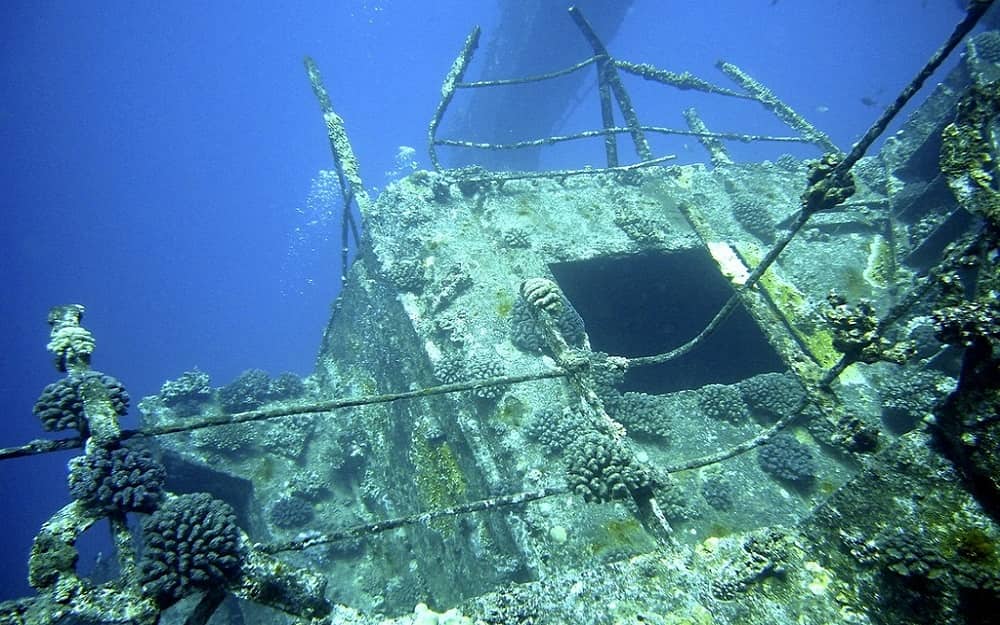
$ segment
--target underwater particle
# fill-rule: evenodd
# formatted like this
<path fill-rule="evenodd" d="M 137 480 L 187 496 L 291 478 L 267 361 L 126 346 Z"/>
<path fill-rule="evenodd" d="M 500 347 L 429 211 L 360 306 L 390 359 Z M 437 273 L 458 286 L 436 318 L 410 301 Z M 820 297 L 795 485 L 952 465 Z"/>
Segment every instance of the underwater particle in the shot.
<path fill-rule="evenodd" d="M 241 541 L 241 534 L 236 522 L 235 513 L 229 505 L 205 493 L 179 495 L 168 500 L 141 525 L 145 548 L 139 565 L 143 594 L 155 599 L 161 608 L 168 607 L 189 594 L 219 588 L 237 579 L 240 575 L 244 556 Z"/>
<path fill-rule="evenodd" d="M 41 420 L 43 428 L 47 431 L 55 431 L 75 429 L 83 433 L 88 432 L 83 395 L 85 385 L 95 381 L 103 386 L 116 414 L 121 417 L 127 413 L 130 397 L 121 382 L 111 376 L 95 371 L 88 371 L 80 373 L 73 373 L 54 383 L 47 385 L 34 405 L 33 412 Z"/>
<path fill-rule="evenodd" d="M 568 481 L 571 491 L 582 496 L 586 502 L 606 502 L 648 492 L 654 485 L 647 470 L 636 462 L 621 443 L 608 436 L 595 431 L 590 431 L 576 439 L 567 451 L 567 467 Z"/>
<path fill-rule="evenodd" d="M 732 210 L 735 218 L 747 231 L 767 243 L 773 243 L 776 233 L 776 226 L 766 204 L 762 201 L 756 198 L 743 197 L 734 201 Z"/>
<path fill-rule="evenodd" d="M 397 152 L 394 159 L 394 169 L 385 172 L 386 181 L 392 181 L 400 179 L 413 172 L 417 169 L 418 165 L 416 158 L 416 149 L 410 146 L 401 145 L 397 147 Z"/>
<path fill-rule="evenodd" d="M 814 481 L 817 471 L 817 464 L 809 448 L 787 433 L 779 433 L 758 448 L 757 457 L 760 468 L 769 475 L 779 480 L 793 483 L 800 486 L 808 486 Z"/>
<path fill-rule="evenodd" d="M 702 413 L 714 420 L 727 422 L 737 425 L 745 421 L 749 415 L 748 409 L 737 387 L 719 384 L 709 384 L 698 389 L 698 403 Z"/>
<path fill-rule="evenodd" d="M 754 376 L 741 381 L 738 385 L 739 390 L 743 399 L 753 412 L 771 418 L 778 419 L 790 413 L 804 397 L 806 391 L 792 373 L 783 373 L 771 372 Z"/>
<path fill-rule="evenodd" d="M 307 525 L 314 519 L 314 510 L 311 504 L 305 499 L 294 494 L 275 501 L 270 510 L 269 517 L 271 524 L 282 529 L 296 529 Z"/>
<path fill-rule="evenodd" d="M 96 448 L 70 461 L 69 487 L 71 495 L 89 507 L 106 512 L 152 512 L 158 505 L 162 497 L 166 471 L 147 449 L 123 447 L 112 450 Z"/>
<path fill-rule="evenodd" d="M 291 291 L 301 294 L 307 286 L 315 283 L 315 276 L 324 271 L 322 250 L 329 250 L 331 237 L 339 233 L 343 211 L 343 196 L 339 178 L 335 170 L 319 170 L 311 181 L 304 206 L 295 210 L 294 225 L 289 233 L 287 251 L 283 266 L 283 280 L 285 292 Z"/>
<path fill-rule="evenodd" d="M 564 526 L 556 525 L 549 528 L 548 534 L 551 540 L 558 544 L 564 544 L 568 539 L 568 531 Z"/>

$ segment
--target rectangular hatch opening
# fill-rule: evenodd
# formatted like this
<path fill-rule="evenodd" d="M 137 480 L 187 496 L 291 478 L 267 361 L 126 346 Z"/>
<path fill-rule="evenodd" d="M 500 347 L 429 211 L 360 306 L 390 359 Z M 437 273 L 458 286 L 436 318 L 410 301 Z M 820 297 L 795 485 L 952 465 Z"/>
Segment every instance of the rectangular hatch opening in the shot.
<path fill-rule="evenodd" d="M 674 252 L 650 252 L 622 257 L 610 257 L 550 264 L 550 269 L 563 292 L 582 317 L 593 349 L 614 355 L 633 357 L 663 353 L 679 346 L 699 334 L 734 292 L 706 250 L 694 249 Z M 731 384 L 761 373 L 782 371 L 786 368 L 753 319 L 740 304 L 711 336 L 689 353 L 665 364 L 632 369 L 627 374 L 621 390 L 661 394 L 713 384 Z"/>

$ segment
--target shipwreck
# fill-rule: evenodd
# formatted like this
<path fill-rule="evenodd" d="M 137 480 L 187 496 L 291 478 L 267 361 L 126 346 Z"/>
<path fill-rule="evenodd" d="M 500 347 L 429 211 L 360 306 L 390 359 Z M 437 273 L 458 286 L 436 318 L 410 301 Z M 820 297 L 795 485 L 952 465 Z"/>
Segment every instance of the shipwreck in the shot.
<path fill-rule="evenodd" d="M 128 396 L 113 378 L 90 370 L 95 341 L 82 324 L 83 306 L 54 307 L 50 348 L 64 378 L 45 389 L 36 411 L 46 428 L 76 431 L 72 437 L 0 450 L 2 459 L 66 448 L 84 450 L 71 464 L 70 503 L 39 530 L 27 569 L 37 595 L 0 605 L 3 623 L 314 622 L 343 623 L 986 623 L 1000 596 L 1000 368 L 998 307 L 1000 236 L 996 127 L 1000 101 L 1000 32 L 967 36 L 991 3 L 975 1 L 949 40 L 857 145 L 845 154 L 818 128 L 733 63 L 719 63 L 726 84 L 615 58 L 576 9 L 569 13 L 594 55 L 547 75 L 467 82 L 464 74 L 481 36 L 473 29 L 447 75 L 427 133 L 431 170 L 415 172 L 370 198 L 348 136 L 311 59 L 305 68 L 322 110 L 343 197 L 343 282 L 310 377 L 272 377 L 255 370 L 218 389 L 197 370 L 166 383 L 158 395 L 141 400 L 142 427 L 124 431 L 116 423 Z M 603 125 L 589 132 L 500 145 L 440 137 L 439 129 L 456 91 L 549 79 L 575 72 L 596 73 Z M 637 76 L 673 88 L 692 89 L 765 107 L 789 126 L 787 137 L 709 128 L 693 108 L 683 129 L 644 125 L 629 100 L 627 82 Z M 587 140 L 604 142 L 605 165 L 574 170 L 519 171 L 441 165 L 440 150 L 505 151 Z M 79 573 L 74 543 L 83 532 L 107 521 L 114 537 L 118 563 L 103 579 Z M 962 45 L 962 62 L 877 153 L 868 149 L 942 60 Z M 740 163 L 726 152 L 729 141 L 786 141 L 816 146 L 816 158 Z M 648 135 L 685 133 L 705 147 L 705 163 L 681 166 L 650 150 Z"/>

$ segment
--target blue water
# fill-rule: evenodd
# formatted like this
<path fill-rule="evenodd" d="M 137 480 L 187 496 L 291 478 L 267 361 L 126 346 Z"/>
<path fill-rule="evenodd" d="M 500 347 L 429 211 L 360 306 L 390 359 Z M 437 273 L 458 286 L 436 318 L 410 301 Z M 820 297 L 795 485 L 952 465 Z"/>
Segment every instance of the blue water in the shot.
<path fill-rule="evenodd" d="M 414 146 L 420 167 L 428 167 L 424 138 L 444 77 L 472 24 L 481 24 L 487 42 L 497 14 L 495 3 L 470 0 L 295 2 L 281 8 L 230 2 L 169 2 L 37 3 L 11 0 L 0 9 L 0 191 L 3 223 L 0 233 L 0 346 L 1 447 L 43 435 L 30 409 L 44 385 L 58 378 L 45 351 L 49 306 L 80 302 L 88 307 L 84 322 L 97 338 L 94 366 L 123 380 L 136 402 L 195 365 L 221 386 L 249 367 L 309 374 L 339 281 L 339 225 L 328 219 L 329 241 L 300 215 L 318 171 L 332 167 L 325 129 L 302 65 L 303 54 L 314 56 L 355 146 L 367 186 L 383 187 L 400 145 Z M 727 83 L 713 67 L 719 57 L 737 63 L 817 124 L 843 148 L 849 147 L 946 37 L 962 14 L 955 2 L 898 0 L 888 2 L 729 0 L 712 3 L 636 0 L 617 37 L 608 42 L 613 55 Z M 5 509 L 0 534 L 0 600 L 27 594 L 26 557 L 39 525 L 67 501 L 65 464 L 70 453 L 0 462 L 0 500 Z M 627 83 L 644 122 L 681 128 L 688 97 L 634 81 Z M 758 106 L 718 109 L 703 109 L 714 130 L 786 133 Z M 543 166 L 578 166 L 594 161 L 598 145 L 543 158 Z M 565 131 L 594 128 L 600 119 L 592 96 L 567 119 Z M 706 160 L 697 144 L 678 141 L 661 145 L 685 162 Z M 737 146 L 732 152 L 740 159 L 775 158 L 784 148 Z M 474 72 L 468 78 L 501 77 Z"/>

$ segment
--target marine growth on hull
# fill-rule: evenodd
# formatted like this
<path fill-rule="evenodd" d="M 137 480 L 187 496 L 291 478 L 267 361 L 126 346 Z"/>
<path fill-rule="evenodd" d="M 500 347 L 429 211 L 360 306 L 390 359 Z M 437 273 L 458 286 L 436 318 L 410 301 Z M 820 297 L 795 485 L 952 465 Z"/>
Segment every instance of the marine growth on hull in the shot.
<path fill-rule="evenodd" d="M 594 53 L 567 71 L 596 73 L 605 125 L 588 133 L 501 145 L 438 136 L 454 96 L 466 89 L 488 92 L 510 80 L 465 80 L 480 34 L 474 29 L 446 77 L 429 132 L 430 171 L 416 171 L 369 198 L 347 134 L 311 59 L 305 64 L 326 123 L 343 199 L 344 281 L 309 377 L 253 369 L 218 387 L 201 371 L 182 372 L 140 403 L 140 429 L 120 429 L 129 394 L 117 380 L 90 367 L 96 345 L 78 304 L 53 308 L 49 348 L 63 377 L 44 389 L 34 410 L 45 430 L 69 432 L 70 438 L 1 451 L 4 458 L 76 448 L 67 483 L 73 500 L 39 530 L 27 569 L 38 595 L 0 606 L 2 622 L 209 622 L 275 623 L 313 619 L 330 623 L 981 623 L 1000 598 L 1000 420 L 1000 316 L 1000 200 L 997 196 L 995 121 L 1000 105 L 1000 34 L 989 30 L 965 41 L 962 61 L 876 154 L 869 149 L 884 125 L 847 152 L 732 62 L 718 64 L 726 85 L 612 57 L 579 10 L 569 12 Z M 789 127 L 787 138 L 709 127 L 692 108 L 683 130 L 644 125 L 626 92 L 634 77 L 763 105 Z M 586 140 L 604 142 L 606 166 L 543 172 L 441 164 L 454 151 L 465 159 Z M 815 158 L 736 163 L 725 146 L 733 141 L 795 141 L 815 147 Z M 112 527 L 118 564 L 109 571 L 79 572 L 74 543 L 98 524 Z M 679 132 L 701 141 L 707 162 L 682 166 L 651 150 L 649 136 Z M 991 3 L 975 2 L 950 45 L 956 45 Z"/>

